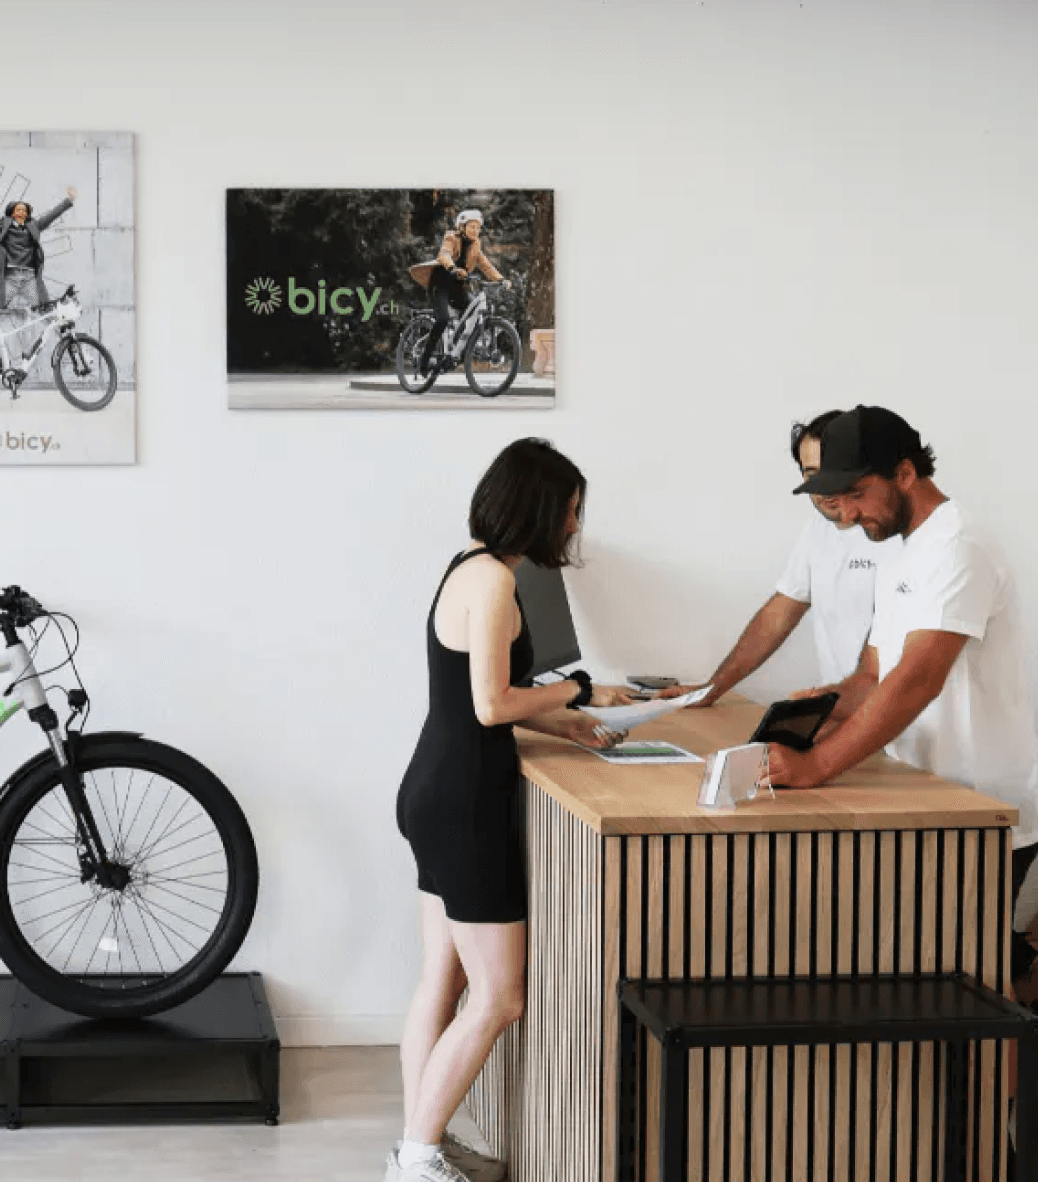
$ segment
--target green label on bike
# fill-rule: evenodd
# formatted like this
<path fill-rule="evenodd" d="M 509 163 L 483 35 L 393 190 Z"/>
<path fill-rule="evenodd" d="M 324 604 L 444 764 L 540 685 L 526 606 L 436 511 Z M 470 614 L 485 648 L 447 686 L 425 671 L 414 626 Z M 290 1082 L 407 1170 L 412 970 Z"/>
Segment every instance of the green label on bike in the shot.
<path fill-rule="evenodd" d="M 0 727 L 21 708 L 23 704 L 20 700 L 13 699 L 0 698 Z"/>

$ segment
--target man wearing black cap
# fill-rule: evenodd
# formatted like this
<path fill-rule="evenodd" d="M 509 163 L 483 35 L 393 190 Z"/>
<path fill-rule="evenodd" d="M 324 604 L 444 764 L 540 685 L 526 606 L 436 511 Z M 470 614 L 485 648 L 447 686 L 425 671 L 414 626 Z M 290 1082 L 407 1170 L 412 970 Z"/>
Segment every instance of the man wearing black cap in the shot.
<path fill-rule="evenodd" d="M 854 671 L 872 624 L 875 576 L 880 555 L 886 548 L 872 545 L 862 530 L 842 524 L 838 510 L 822 496 L 810 496 L 815 511 L 805 524 L 772 595 L 756 612 L 730 651 L 703 685 L 711 690 L 696 706 L 710 706 L 761 666 L 779 649 L 809 611 L 822 681 L 839 681 Z M 805 423 L 793 424 L 789 449 L 804 478 L 819 471 L 820 442 L 827 425 L 844 413 L 833 409 Z M 660 692 L 659 697 L 673 697 L 703 686 L 679 685 Z"/>
<path fill-rule="evenodd" d="M 883 407 L 857 407 L 831 422 L 822 436 L 820 469 L 793 491 L 831 497 L 846 524 L 859 524 L 873 542 L 899 537 L 901 546 L 885 554 L 877 575 L 874 622 L 858 671 L 837 685 L 839 727 L 803 755 L 773 743 L 769 749 L 771 779 L 790 788 L 821 785 L 884 747 L 890 756 L 1006 801 L 1020 812 L 1013 834 L 1013 900 L 1038 849 L 1038 750 L 1031 689 L 1025 663 L 1025 633 L 1013 577 L 999 545 L 933 483 L 934 453 L 902 418 Z M 1020 933 L 1014 933 L 1010 979 L 1017 980 L 1032 966 L 1036 955 Z"/>

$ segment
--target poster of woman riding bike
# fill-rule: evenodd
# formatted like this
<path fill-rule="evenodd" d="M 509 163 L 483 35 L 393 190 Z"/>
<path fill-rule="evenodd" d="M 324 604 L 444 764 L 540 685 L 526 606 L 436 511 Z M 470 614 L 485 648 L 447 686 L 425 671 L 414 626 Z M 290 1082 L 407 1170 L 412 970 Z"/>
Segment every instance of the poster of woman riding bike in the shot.
<path fill-rule="evenodd" d="M 555 394 L 554 192 L 549 189 L 236 189 L 227 191 L 227 363 L 229 404 L 232 409 L 344 408 L 474 408 L 531 406 L 551 408 Z"/>
<path fill-rule="evenodd" d="M 0 465 L 134 463 L 136 456 L 135 404 L 134 139 L 132 133 L 0 132 Z"/>

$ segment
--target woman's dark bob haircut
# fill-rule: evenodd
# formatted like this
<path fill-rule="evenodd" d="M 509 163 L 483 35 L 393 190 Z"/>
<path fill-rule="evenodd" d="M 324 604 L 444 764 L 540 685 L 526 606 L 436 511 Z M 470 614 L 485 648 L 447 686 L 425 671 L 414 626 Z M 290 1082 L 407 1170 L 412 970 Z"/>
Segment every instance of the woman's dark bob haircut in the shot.
<path fill-rule="evenodd" d="M 573 493 L 578 494 L 577 513 L 582 516 L 586 490 L 586 479 L 577 467 L 548 441 L 536 438 L 525 438 L 513 442 L 498 455 L 479 482 L 472 499 L 469 516 L 470 535 L 497 555 L 524 556 L 540 567 L 557 568 L 573 564 L 576 535 L 567 537 L 565 528 Z"/>
<path fill-rule="evenodd" d="M 31 218 L 32 214 L 32 206 L 29 202 L 21 200 L 9 202 L 5 210 L 5 217 L 13 217 L 14 210 L 19 205 L 25 205 L 27 212 L 27 218 Z"/>

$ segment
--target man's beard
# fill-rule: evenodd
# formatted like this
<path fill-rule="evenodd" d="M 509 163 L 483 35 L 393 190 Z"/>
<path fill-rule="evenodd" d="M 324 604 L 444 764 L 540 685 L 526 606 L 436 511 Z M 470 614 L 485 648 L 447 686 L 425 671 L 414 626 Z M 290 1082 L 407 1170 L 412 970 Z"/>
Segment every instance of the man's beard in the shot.
<path fill-rule="evenodd" d="M 911 522 L 912 512 L 911 502 L 907 495 L 897 489 L 897 497 L 891 518 L 885 522 L 877 522 L 873 528 L 876 532 L 864 529 L 872 542 L 882 542 L 896 535 L 903 535 Z"/>

